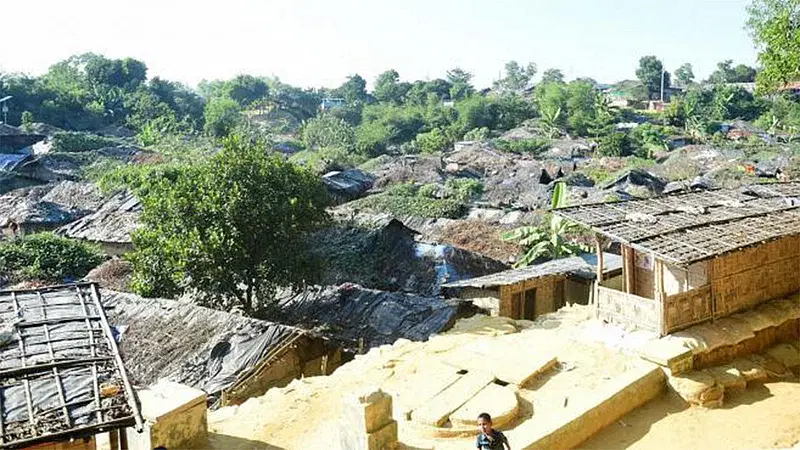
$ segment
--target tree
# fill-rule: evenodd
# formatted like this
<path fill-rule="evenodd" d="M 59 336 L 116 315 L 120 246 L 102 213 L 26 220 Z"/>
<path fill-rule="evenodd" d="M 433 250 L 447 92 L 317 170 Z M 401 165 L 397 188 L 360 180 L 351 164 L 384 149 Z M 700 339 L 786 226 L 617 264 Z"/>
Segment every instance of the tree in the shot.
<path fill-rule="evenodd" d="M 225 94 L 236 102 L 241 106 L 246 107 L 261 99 L 265 98 L 268 94 L 269 88 L 264 80 L 248 75 L 239 75 L 227 82 L 224 90 Z"/>
<path fill-rule="evenodd" d="M 542 79 L 539 83 L 546 83 L 551 82 L 564 83 L 564 77 L 563 73 L 558 69 L 552 68 L 547 70 L 543 74 Z"/>
<path fill-rule="evenodd" d="M 670 87 L 670 80 L 669 73 L 664 71 L 662 62 L 656 57 L 651 55 L 642 57 L 639 62 L 639 67 L 636 71 L 637 76 L 647 89 L 649 98 L 654 99 L 659 98 L 662 84 L 662 71 L 664 78 L 664 87 Z"/>
<path fill-rule="evenodd" d="M 446 76 L 447 80 L 452 86 L 449 91 L 450 98 L 454 100 L 460 100 L 466 98 L 474 93 L 474 88 L 471 83 L 473 76 L 474 75 L 458 67 L 448 71 Z"/>
<path fill-rule="evenodd" d="M 391 102 L 396 104 L 400 104 L 411 87 L 410 83 L 401 83 L 399 80 L 399 75 L 397 71 L 392 69 L 384 72 L 379 75 L 376 80 L 373 92 L 374 97 L 379 101 L 384 102 Z"/>
<path fill-rule="evenodd" d="M 207 134 L 217 137 L 225 137 L 238 125 L 242 122 L 242 117 L 240 104 L 227 96 L 213 98 L 206 104 L 204 112 L 205 126 L 205 130 Z"/>
<path fill-rule="evenodd" d="M 366 89 L 366 81 L 359 74 L 355 74 L 348 77 L 346 82 L 341 85 L 340 87 L 335 90 L 336 95 L 343 97 L 348 104 L 348 105 L 361 104 L 366 103 L 368 96 Z"/>
<path fill-rule="evenodd" d="M 551 82 L 549 83 L 540 83 L 536 88 L 534 94 L 534 98 L 542 118 L 541 122 L 544 127 L 548 137 L 554 137 L 559 134 L 566 128 L 567 110 L 567 101 L 569 96 L 565 85 L 561 83 Z"/>
<path fill-rule="evenodd" d="M 743 83 L 756 81 L 755 80 L 757 72 L 756 69 L 743 64 L 740 64 L 734 67 L 732 60 L 726 60 L 718 63 L 717 68 L 709 77 L 708 82 L 717 84 L 722 83 Z"/>
<path fill-rule="evenodd" d="M 316 175 L 277 156 L 266 154 L 263 145 L 248 143 L 234 135 L 224 140 L 222 151 L 204 163 L 177 167 L 160 174 L 149 174 L 137 190 L 143 204 L 142 227 L 132 235 L 135 250 L 129 257 L 134 270 L 132 287 L 145 296 L 174 296 L 193 291 L 205 305 L 220 309 L 241 308 L 246 315 L 260 316 L 273 305 L 274 291 L 279 286 L 298 287 L 310 281 L 316 269 L 310 257 L 304 236 L 326 220 L 327 192 Z"/>
<path fill-rule="evenodd" d="M 800 80 L 800 10 L 800 0 L 753 0 L 748 9 L 749 20 L 747 24 L 756 45 L 760 49 L 758 58 L 763 68 L 757 77 L 757 87 L 760 92 L 773 92 L 780 88 L 787 83 Z"/>
<path fill-rule="evenodd" d="M 690 63 L 686 63 L 681 66 L 675 71 L 675 75 L 678 86 L 685 88 L 694 82 L 694 78 L 693 67 Z"/>
<path fill-rule="evenodd" d="M 567 240 L 566 235 L 579 229 L 578 225 L 551 213 L 546 217 L 546 225 L 542 227 L 526 226 L 518 228 L 503 234 L 502 239 L 509 241 L 516 241 L 526 249 L 522 257 L 516 262 L 515 267 L 524 267 L 535 262 L 579 254 L 585 251 L 583 247 Z M 554 209 L 566 206 L 566 185 L 562 182 L 557 182 L 554 188 L 551 200 L 551 208 Z"/>
<path fill-rule="evenodd" d="M 591 84 L 581 81 L 572 81 L 567 86 L 567 125 L 570 132 L 580 136 L 585 136 L 593 125 L 595 123 L 596 113 L 595 103 L 596 99 L 596 93 L 594 88 Z"/>
<path fill-rule="evenodd" d="M 302 139 L 308 149 L 318 149 L 328 147 L 335 147 L 350 150 L 354 147 L 355 141 L 354 129 L 348 123 L 343 120 L 327 114 L 322 115 L 311 119 L 303 125 L 302 132 Z"/>
<path fill-rule="evenodd" d="M 525 89 L 530 81 L 537 74 L 537 67 L 535 63 L 530 63 L 524 67 L 515 61 L 511 61 L 505 64 L 505 76 L 501 79 L 494 82 L 494 88 L 502 94 L 513 93 L 518 93 Z"/>

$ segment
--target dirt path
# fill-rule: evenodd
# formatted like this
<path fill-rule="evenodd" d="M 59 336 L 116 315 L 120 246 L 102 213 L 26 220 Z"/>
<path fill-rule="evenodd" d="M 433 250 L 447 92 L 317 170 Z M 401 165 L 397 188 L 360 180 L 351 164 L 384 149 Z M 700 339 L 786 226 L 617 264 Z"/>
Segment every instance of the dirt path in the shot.
<path fill-rule="evenodd" d="M 581 448 L 602 450 L 621 449 L 658 450 L 674 448 L 684 450 L 696 449 L 711 450 L 782 448 L 800 447 L 800 380 L 795 380 L 752 386 L 745 391 L 726 398 L 724 407 L 720 409 L 687 408 L 681 399 L 668 393 L 628 414 L 619 422 L 610 426 L 584 444 Z"/>

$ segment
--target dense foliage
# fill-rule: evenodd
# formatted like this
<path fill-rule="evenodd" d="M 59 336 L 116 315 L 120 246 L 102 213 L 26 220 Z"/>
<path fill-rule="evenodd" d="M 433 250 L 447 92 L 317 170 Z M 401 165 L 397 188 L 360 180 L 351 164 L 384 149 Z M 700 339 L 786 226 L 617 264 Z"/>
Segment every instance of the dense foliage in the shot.
<path fill-rule="evenodd" d="M 84 276 L 103 261 L 102 253 L 96 248 L 83 242 L 73 240 L 57 236 L 51 233 L 37 233 L 6 241 L 0 242 L 0 275 L 19 281 L 24 280 L 34 280 L 58 283 L 68 280 L 75 280 Z"/>
<path fill-rule="evenodd" d="M 244 142 L 235 135 L 224 140 L 224 149 L 207 162 L 175 168 L 158 176 L 138 177 L 135 189 L 143 203 L 142 228 L 132 236 L 136 250 L 129 256 L 135 270 L 132 285 L 138 293 L 150 296 L 172 296 L 195 290 L 207 304 L 225 309 L 240 308 L 247 314 L 258 315 L 271 306 L 274 290 L 279 285 L 299 286 L 311 279 L 315 271 L 305 246 L 305 233 L 320 225 L 326 218 L 327 193 L 318 178 L 312 173 L 280 158 L 267 155 L 262 146 Z"/>

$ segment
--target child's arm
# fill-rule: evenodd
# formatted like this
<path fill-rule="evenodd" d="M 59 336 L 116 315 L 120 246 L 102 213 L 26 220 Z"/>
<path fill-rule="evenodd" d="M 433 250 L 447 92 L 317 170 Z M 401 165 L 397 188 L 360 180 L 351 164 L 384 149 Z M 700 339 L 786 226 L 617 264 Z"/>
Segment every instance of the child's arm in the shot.
<path fill-rule="evenodd" d="M 507 437 L 504 436 L 504 439 L 503 439 L 506 450 L 511 450 L 510 444 L 509 443 Z"/>

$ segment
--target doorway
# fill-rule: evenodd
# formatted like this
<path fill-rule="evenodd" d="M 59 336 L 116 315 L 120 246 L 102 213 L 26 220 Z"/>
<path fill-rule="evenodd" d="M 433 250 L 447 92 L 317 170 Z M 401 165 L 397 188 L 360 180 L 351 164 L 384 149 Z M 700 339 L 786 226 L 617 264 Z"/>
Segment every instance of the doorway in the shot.
<path fill-rule="evenodd" d="M 536 299 L 536 288 L 532 288 L 524 292 L 524 301 L 522 311 L 522 319 L 530 320 L 534 320 L 536 315 L 535 309 Z"/>

